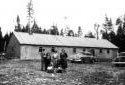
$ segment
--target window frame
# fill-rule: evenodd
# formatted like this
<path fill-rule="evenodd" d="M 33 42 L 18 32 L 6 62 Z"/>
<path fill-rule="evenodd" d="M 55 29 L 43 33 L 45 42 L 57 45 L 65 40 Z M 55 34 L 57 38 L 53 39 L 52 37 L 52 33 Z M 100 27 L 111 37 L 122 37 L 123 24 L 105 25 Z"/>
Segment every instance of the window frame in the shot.
<path fill-rule="evenodd" d="M 101 49 L 100 48 L 99 53 L 103 53 L 103 50 Z"/>
<path fill-rule="evenodd" d="M 110 54 L 110 50 L 108 48 L 107 50 L 107 54 Z"/>
<path fill-rule="evenodd" d="M 73 48 L 73 53 L 76 53 L 76 48 Z"/>

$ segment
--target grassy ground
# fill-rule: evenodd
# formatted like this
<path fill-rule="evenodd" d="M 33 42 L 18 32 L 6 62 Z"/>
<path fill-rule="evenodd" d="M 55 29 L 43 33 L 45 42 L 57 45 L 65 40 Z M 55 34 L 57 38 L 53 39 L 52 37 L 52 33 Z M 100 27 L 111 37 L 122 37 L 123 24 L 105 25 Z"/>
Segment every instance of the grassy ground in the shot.
<path fill-rule="evenodd" d="M 125 85 L 125 68 L 120 68 L 112 67 L 110 63 L 105 63 L 87 64 L 80 64 L 68 63 L 68 67 L 67 72 L 64 73 L 52 74 L 40 71 L 40 61 L 15 61 L 11 60 L 0 64 L 0 85 Z"/>

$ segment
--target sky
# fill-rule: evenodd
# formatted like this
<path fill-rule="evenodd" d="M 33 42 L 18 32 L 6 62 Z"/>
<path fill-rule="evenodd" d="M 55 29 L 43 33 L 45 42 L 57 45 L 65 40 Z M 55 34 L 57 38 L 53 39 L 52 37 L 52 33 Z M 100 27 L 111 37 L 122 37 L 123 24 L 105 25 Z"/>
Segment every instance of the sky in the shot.
<path fill-rule="evenodd" d="M 58 26 L 59 29 L 64 28 L 67 26 L 71 29 L 77 32 L 78 26 L 81 26 L 82 30 L 84 34 L 88 32 L 89 31 L 93 31 L 94 29 L 94 24 L 97 23 L 101 25 L 104 23 L 105 18 L 105 14 L 109 17 L 111 17 L 113 21 L 114 24 L 115 22 L 115 20 L 119 17 L 124 15 L 125 13 L 125 9 L 124 0 L 31 0 L 33 1 L 34 15 L 33 15 L 38 25 L 43 28 L 47 28 L 47 29 L 54 24 Z M 18 14 L 20 17 L 20 22 L 22 25 L 26 25 L 28 21 L 27 14 L 27 5 L 30 0 L 0 0 L 0 25 L 2 28 L 3 35 L 8 32 L 13 31 L 16 24 L 16 18 Z"/>

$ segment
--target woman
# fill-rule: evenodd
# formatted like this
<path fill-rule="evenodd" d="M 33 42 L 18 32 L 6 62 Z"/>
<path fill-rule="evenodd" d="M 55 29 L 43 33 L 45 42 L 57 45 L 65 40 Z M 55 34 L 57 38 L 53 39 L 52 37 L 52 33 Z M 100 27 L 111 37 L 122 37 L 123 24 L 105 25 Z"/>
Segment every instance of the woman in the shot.
<path fill-rule="evenodd" d="M 52 56 L 52 60 L 54 68 L 58 68 L 58 60 L 59 56 L 57 52 L 58 51 L 55 51 Z"/>
<path fill-rule="evenodd" d="M 62 52 L 60 54 L 60 63 L 63 70 L 66 71 L 64 70 L 68 67 L 67 64 L 67 58 L 68 56 L 64 49 L 62 49 Z"/>

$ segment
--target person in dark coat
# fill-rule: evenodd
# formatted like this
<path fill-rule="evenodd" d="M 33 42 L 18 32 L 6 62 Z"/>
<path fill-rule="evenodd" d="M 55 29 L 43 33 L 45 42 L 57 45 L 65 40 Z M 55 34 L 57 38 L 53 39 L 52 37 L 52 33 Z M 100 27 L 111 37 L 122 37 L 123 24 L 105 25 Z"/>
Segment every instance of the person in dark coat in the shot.
<path fill-rule="evenodd" d="M 46 55 L 47 59 L 46 64 L 46 68 L 48 68 L 49 64 L 50 66 L 51 60 L 51 56 L 49 52 L 47 52 Z"/>
<path fill-rule="evenodd" d="M 60 62 L 61 68 L 65 71 L 66 68 L 68 67 L 67 62 L 67 58 L 68 56 L 64 49 L 62 49 L 62 52 L 60 54 Z"/>

